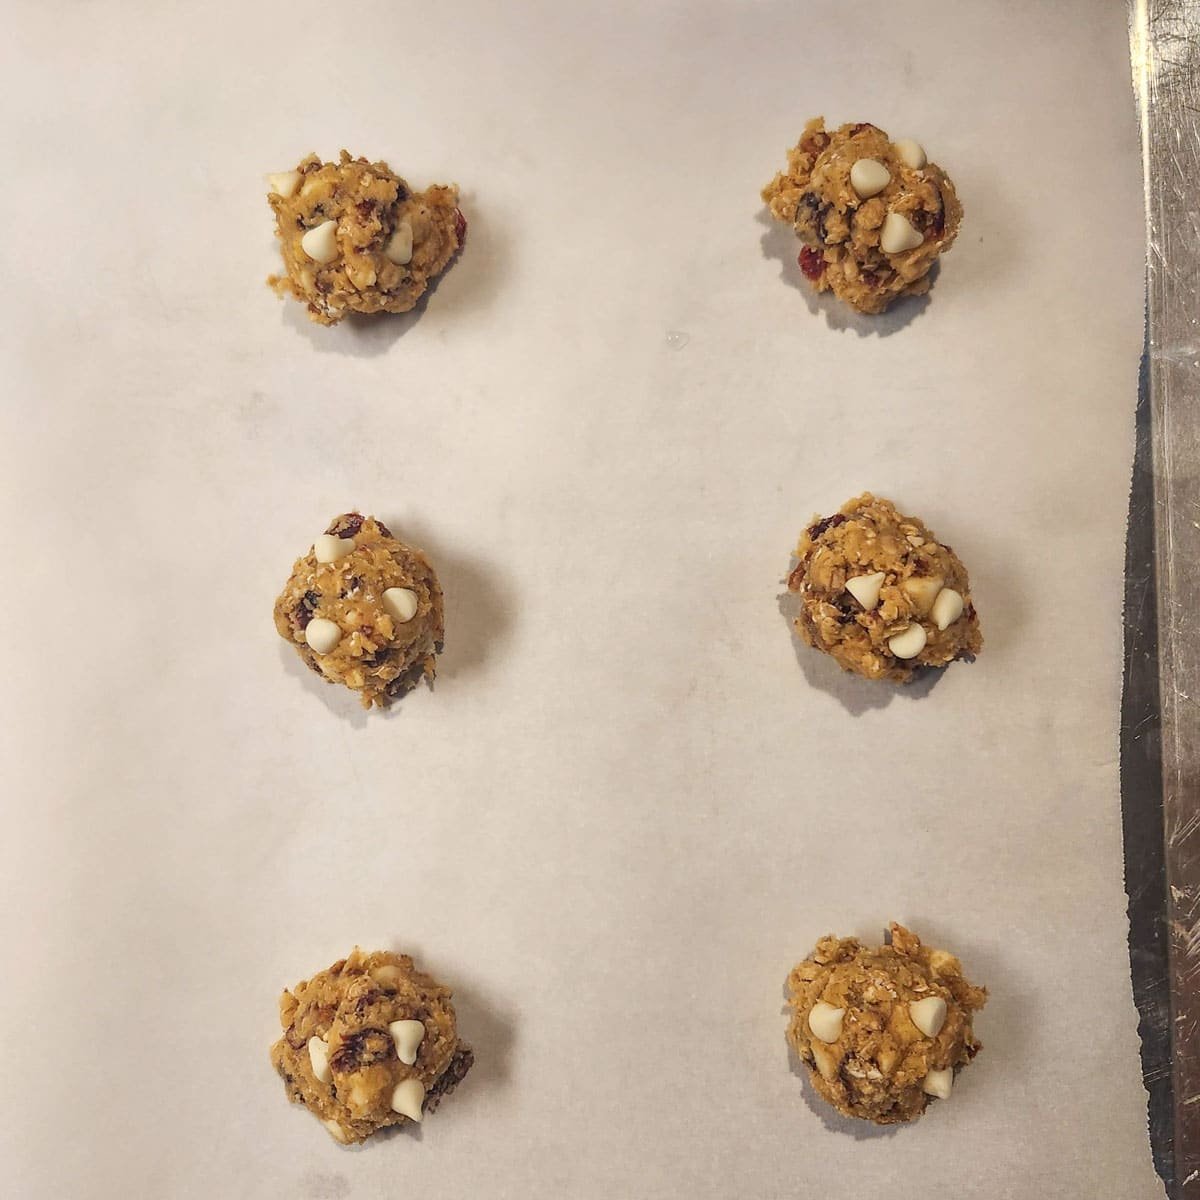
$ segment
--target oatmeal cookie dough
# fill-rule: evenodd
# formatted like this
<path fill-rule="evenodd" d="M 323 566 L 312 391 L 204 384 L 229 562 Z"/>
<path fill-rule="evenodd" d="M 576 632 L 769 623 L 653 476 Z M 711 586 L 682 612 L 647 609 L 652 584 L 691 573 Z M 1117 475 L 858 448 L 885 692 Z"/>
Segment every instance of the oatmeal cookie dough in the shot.
<path fill-rule="evenodd" d="M 281 1038 L 270 1048 L 271 1063 L 284 1081 L 289 1099 L 310 1109 L 339 1143 L 359 1143 L 381 1128 L 420 1120 L 462 1081 L 473 1063 L 473 1050 L 458 1039 L 451 990 L 416 969 L 410 956 L 384 952 L 366 953 L 356 947 L 349 956 L 281 994 L 280 1007 Z"/>
<path fill-rule="evenodd" d="M 327 325 L 336 324 L 349 311 L 402 313 L 414 307 L 432 280 L 444 270 L 465 241 L 466 221 L 457 205 L 457 187 L 437 184 L 416 193 L 382 161 L 370 163 L 343 150 L 338 163 L 325 163 L 311 154 L 293 170 L 269 176 L 269 202 L 274 212 L 286 274 L 267 280 L 281 295 L 288 292 L 306 304 L 311 320 Z"/>
<path fill-rule="evenodd" d="M 883 1125 L 912 1121 L 923 1113 L 931 1097 L 949 1099 L 956 1071 L 971 1061 L 981 1048 L 972 1031 L 972 1015 L 986 1004 L 987 991 L 966 981 L 958 958 L 942 950 L 929 950 L 912 932 L 893 922 L 890 927 L 890 945 L 865 949 L 855 938 L 821 938 L 811 956 L 792 969 L 787 981 L 788 1005 L 793 1010 L 786 1037 L 808 1070 L 814 1089 L 841 1113 Z"/>
<path fill-rule="evenodd" d="M 292 644 L 308 666 L 329 681 L 360 691 L 363 706 L 382 705 L 415 686 L 423 677 L 432 682 L 444 638 L 442 593 L 433 569 L 422 552 L 396 539 L 383 523 L 355 512 L 337 516 L 305 556 L 298 559 L 274 607 L 274 621 L 280 636 Z"/>
<path fill-rule="evenodd" d="M 919 519 L 901 514 L 892 502 L 866 493 L 846 503 L 836 515 L 814 518 L 801 538 L 787 588 L 799 597 L 799 614 L 794 623 L 799 636 L 808 645 L 831 655 L 844 669 L 868 678 L 907 682 L 923 667 L 942 667 L 958 659 L 971 659 L 981 651 L 982 638 L 965 568 L 948 544 L 941 543 Z"/>
<path fill-rule="evenodd" d="M 938 165 L 928 162 L 922 146 L 908 139 L 892 142 L 886 133 L 870 123 L 848 124 L 828 133 L 821 117 L 809 121 L 797 146 L 788 152 L 788 165 L 761 192 L 773 218 L 791 225 L 804 244 L 799 256 L 800 268 L 816 292 L 828 290 L 862 313 L 882 313 L 898 296 L 925 294 L 931 285 L 930 271 L 939 255 L 951 249 L 963 212 L 952 182 Z"/>

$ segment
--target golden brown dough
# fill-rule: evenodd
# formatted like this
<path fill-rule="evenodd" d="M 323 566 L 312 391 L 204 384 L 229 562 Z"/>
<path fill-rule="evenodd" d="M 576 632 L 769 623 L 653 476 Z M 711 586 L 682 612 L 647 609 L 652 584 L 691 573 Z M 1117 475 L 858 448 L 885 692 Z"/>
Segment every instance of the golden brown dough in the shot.
<path fill-rule="evenodd" d="M 299 558 L 273 609 L 278 634 L 294 646 L 306 664 L 325 679 L 361 692 L 363 707 L 382 706 L 416 685 L 422 677 L 432 681 L 435 674 L 435 655 L 441 651 L 444 637 L 443 596 L 434 570 L 422 552 L 396 539 L 383 523 L 355 512 L 338 516 L 304 557 Z"/>
<path fill-rule="evenodd" d="M 981 651 L 982 639 L 966 569 L 950 546 L 940 542 L 918 518 L 902 515 L 890 501 L 866 493 L 846 503 L 836 515 L 815 518 L 803 534 L 796 552 L 797 562 L 788 579 L 788 589 L 799 596 L 800 610 L 794 626 L 804 643 L 831 655 L 844 669 L 867 678 L 909 682 L 922 667 L 942 667 L 957 659 L 970 659 Z"/>
<path fill-rule="evenodd" d="M 340 321 L 347 311 L 401 313 L 413 308 L 434 278 L 444 270 L 465 241 L 466 221 L 457 205 L 457 187 L 437 184 L 416 193 L 382 161 L 370 163 L 343 150 L 338 163 L 325 163 L 311 154 L 292 171 L 270 177 L 272 189 L 267 198 L 275 214 L 285 274 L 267 280 L 281 294 L 288 292 L 306 304 L 310 319 L 329 326 Z"/>
<path fill-rule="evenodd" d="M 839 1112 L 883 1125 L 910 1121 L 922 1115 L 931 1096 L 948 1098 L 955 1073 L 973 1059 L 981 1047 L 973 1034 L 972 1015 L 984 1006 L 988 993 L 965 980 L 959 960 L 951 954 L 923 946 L 917 936 L 894 922 L 890 927 L 891 945 L 865 949 L 855 938 L 821 938 L 811 956 L 793 968 L 787 980 L 788 1002 L 793 1011 L 786 1037 L 807 1068 L 815 1090 Z"/>
<path fill-rule="evenodd" d="M 808 121 L 798 145 L 788 152 L 788 165 L 761 192 L 773 218 L 791 225 L 804 244 L 799 257 L 800 268 L 816 292 L 829 290 L 861 313 L 882 313 L 898 296 L 924 294 L 932 284 L 929 273 L 939 255 L 951 249 L 963 212 L 952 182 L 939 166 L 924 161 L 924 153 L 914 142 L 893 143 L 885 132 L 868 123 L 847 124 L 827 133 L 822 117 Z M 852 170 L 859 159 L 881 164 L 889 178 L 882 190 L 864 197 L 852 183 Z M 885 223 L 893 222 L 892 236 L 909 236 L 918 244 L 888 253 Z"/>
<path fill-rule="evenodd" d="M 289 1099 L 310 1109 L 339 1143 L 361 1142 L 379 1129 L 421 1119 L 422 1111 L 429 1112 L 462 1081 L 473 1062 L 473 1051 L 458 1039 L 450 990 L 416 969 L 410 956 L 386 952 L 366 953 L 356 947 L 348 957 L 284 992 L 279 1003 L 283 1035 L 270 1049 L 271 1062 L 285 1083 Z M 397 1111 L 394 1102 L 413 1115 Z"/>

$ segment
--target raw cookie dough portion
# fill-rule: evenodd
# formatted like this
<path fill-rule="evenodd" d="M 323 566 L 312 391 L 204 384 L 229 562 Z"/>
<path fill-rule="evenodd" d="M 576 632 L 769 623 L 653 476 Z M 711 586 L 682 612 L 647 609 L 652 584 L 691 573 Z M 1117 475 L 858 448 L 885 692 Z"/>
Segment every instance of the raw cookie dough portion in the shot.
<path fill-rule="evenodd" d="M 868 123 L 846 124 L 829 134 L 821 117 L 809 121 L 797 146 L 788 152 L 788 165 L 761 192 L 774 218 L 792 225 L 804 244 L 798 262 L 815 291 L 830 290 L 861 313 L 881 313 L 899 296 L 925 294 L 931 285 L 929 273 L 939 255 L 952 247 L 963 211 L 953 185 L 941 168 L 926 161 L 922 147 L 908 139 L 893 143 L 883 131 Z"/>
<path fill-rule="evenodd" d="M 310 319 L 329 326 L 340 321 L 347 311 L 401 313 L 413 308 L 432 280 L 443 271 L 464 242 L 467 224 L 457 205 L 457 187 L 437 184 L 416 193 L 382 161 L 370 163 L 343 150 L 338 163 L 324 163 L 314 154 L 304 159 L 295 170 L 269 176 L 269 202 L 275 214 L 286 275 L 267 280 L 281 295 L 286 291 L 307 304 Z"/>
<path fill-rule="evenodd" d="M 965 568 L 950 546 L 940 542 L 919 519 L 899 513 L 892 502 L 866 493 L 846 503 L 837 515 L 815 518 L 803 534 L 796 552 L 797 563 L 788 578 L 788 589 L 798 595 L 801 607 L 794 627 L 806 644 L 831 655 L 845 670 L 870 678 L 909 682 L 921 667 L 942 667 L 957 659 L 970 659 L 981 651 L 982 638 Z"/>
<path fill-rule="evenodd" d="M 387 952 L 366 953 L 356 947 L 349 956 L 281 994 L 280 1021 L 284 1034 L 270 1050 L 271 1062 L 284 1081 L 290 1101 L 307 1106 L 339 1143 L 359 1143 L 381 1128 L 420 1120 L 462 1081 L 473 1063 L 473 1051 L 458 1039 L 451 991 L 415 968 L 411 957 Z"/>
<path fill-rule="evenodd" d="M 423 677 L 431 681 L 435 674 L 435 655 L 441 652 L 444 637 L 442 593 L 433 569 L 422 552 L 396 539 L 384 524 L 354 512 L 337 517 L 305 556 L 297 560 L 273 611 L 277 632 L 294 646 L 307 665 L 330 682 L 341 683 L 361 693 L 363 706 L 382 705 L 413 687 Z"/>
<path fill-rule="evenodd" d="M 949 1098 L 955 1072 L 973 1059 L 981 1047 L 972 1030 L 972 1015 L 984 1006 L 988 993 L 965 980 L 959 960 L 947 952 L 925 948 L 915 934 L 893 922 L 890 927 L 891 944 L 868 950 L 853 938 L 824 937 L 811 956 L 792 969 L 786 984 L 792 1014 L 787 1039 L 808 1069 L 815 1090 L 841 1113 L 883 1125 L 912 1121 L 923 1113 L 931 1097 Z"/>

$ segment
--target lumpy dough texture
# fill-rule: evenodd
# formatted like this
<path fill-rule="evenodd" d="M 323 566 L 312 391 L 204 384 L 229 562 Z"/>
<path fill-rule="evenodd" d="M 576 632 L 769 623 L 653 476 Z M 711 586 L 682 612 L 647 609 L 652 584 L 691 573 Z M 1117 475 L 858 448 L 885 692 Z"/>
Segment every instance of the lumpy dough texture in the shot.
<path fill-rule="evenodd" d="M 363 707 L 382 706 L 416 685 L 422 677 L 432 681 L 444 637 L 443 596 L 434 571 L 422 552 L 396 539 L 383 523 L 354 512 L 336 517 L 325 532 L 340 539 L 353 539 L 353 549 L 334 562 L 319 562 L 314 547 L 297 561 L 274 607 L 274 621 L 279 634 L 293 645 L 307 665 L 327 680 L 360 691 Z M 317 619 L 334 623 L 341 638 L 329 651 L 309 645 L 310 624 Z M 406 622 L 389 610 L 385 593 L 390 589 L 406 589 L 415 599 L 415 612 Z"/>
<path fill-rule="evenodd" d="M 451 990 L 416 969 L 410 956 L 386 952 L 366 953 L 356 947 L 349 956 L 281 994 L 280 1019 L 283 1034 L 270 1050 L 271 1063 L 284 1081 L 290 1101 L 302 1104 L 319 1118 L 336 1141 L 359 1143 L 381 1128 L 407 1123 L 412 1118 L 392 1109 L 396 1086 L 407 1080 L 417 1080 L 416 1099 L 427 1113 L 465 1077 L 473 1062 L 473 1051 L 458 1039 Z M 398 1021 L 420 1022 L 424 1027 L 411 1066 L 402 1061 L 390 1025 Z M 316 1038 L 321 1042 L 319 1059 L 328 1060 L 328 1081 L 317 1077 L 309 1040 Z"/>
<path fill-rule="evenodd" d="M 987 991 L 966 981 L 959 960 L 947 952 L 925 948 L 915 934 L 895 923 L 891 924 L 891 944 L 868 950 L 853 938 L 821 938 L 812 955 L 793 969 L 787 980 L 788 1001 L 792 1014 L 787 1034 L 789 1042 L 808 1069 L 815 1090 L 839 1112 L 883 1125 L 909 1121 L 921 1116 L 930 1098 L 924 1089 L 930 1072 L 954 1072 L 972 1060 L 981 1047 L 972 1030 L 972 1015 L 986 1004 Z M 928 1036 L 913 1022 L 911 1003 L 936 998 L 945 1002 L 945 1017 L 935 1036 Z M 815 1036 L 808 1020 L 818 1002 L 842 1012 L 840 1031 L 831 1043 Z M 948 1088 L 952 1075 L 943 1077 L 943 1092 Z"/>
<path fill-rule="evenodd" d="M 281 293 L 288 291 L 306 305 L 311 320 L 327 325 L 337 324 L 348 311 L 401 313 L 413 308 L 434 278 L 442 272 L 463 243 L 467 224 L 457 206 L 457 187 L 438 184 L 416 193 L 382 161 L 370 163 L 343 150 L 338 163 L 325 163 L 312 154 L 298 165 L 299 180 L 288 183 L 296 189 L 290 196 L 274 191 L 267 197 L 275 214 L 286 275 L 267 281 Z M 306 233 L 328 222 L 335 222 L 333 257 L 325 263 L 312 258 L 302 244 Z M 408 243 L 402 226 L 411 230 L 411 258 L 406 262 L 393 262 L 386 252 L 391 245 L 393 258 L 405 256 L 391 241 L 400 230 L 402 247 Z"/>
<path fill-rule="evenodd" d="M 867 493 L 846 503 L 833 517 L 815 517 L 801 538 L 787 587 L 800 598 L 795 629 L 806 644 L 831 655 L 844 669 L 867 678 L 909 682 L 922 667 L 942 667 L 956 659 L 971 658 L 981 650 L 982 638 L 966 569 L 949 545 L 940 542 L 919 519 L 899 513 L 892 502 Z M 869 608 L 846 585 L 859 589 L 880 574 L 876 604 Z M 893 647 L 908 653 L 923 634 L 923 643 L 914 657 L 901 657 Z M 941 629 L 938 623 L 954 612 L 961 600 L 961 612 Z"/>
<path fill-rule="evenodd" d="M 774 218 L 791 225 L 804 244 L 799 261 L 803 273 L 817 292 L 829 290 L 861 313 L 882 313 L 898 296 L 925 294 L 931 285 L 930 271 L 939 255 L 951 248 L 963 214 L 954 186 L 943 170 L 931 162 L 917 169 L 906 165 L 885 132 L 868 123 L 848 124 L 828 133 L 821 117 L 807 123 L 798 145 L 788 152 L 788 165 L 763 189 L 762 196 Z M 873 159 L 885 166 L 891 179 L 880 193 L 862 200 L 850 182 L 851 168 L 858 159 Z M 895 253 L 886 253 L 880 245 L 882 228 L 890 212 L 904 217 L 923 239 L 918 246 Z"/>

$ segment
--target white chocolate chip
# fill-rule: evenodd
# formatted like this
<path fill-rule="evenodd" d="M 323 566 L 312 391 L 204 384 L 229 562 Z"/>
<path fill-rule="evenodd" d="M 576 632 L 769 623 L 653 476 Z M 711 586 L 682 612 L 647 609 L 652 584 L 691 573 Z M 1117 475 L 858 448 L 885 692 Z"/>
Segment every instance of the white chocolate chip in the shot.
<path fill-rule="evenodd" d="M 353 538 L 344 538 L 329 534 L 322 534 L 315 540 L 313 548 L 314 555 L 318 563 L 327 564 L 335 562 L 349 554 L 355 549 L 355 542 Z"/>
<path fill-rule="evenodd" d="M 960 618 L 964 610 L 964 600 L 961 594 L 951 588 L 943 588 L 938 594 L 932 606 L 931 615 L 932 619 L 939 631 L 943 631 Z"/>
<path fill-rule="evenodd" d="M 893 147 L 898 157 L 903 164 L 914 170 L 923 168 L 927 162 L 926 154 L 922 146 L 913 139 L 899 139 L 893 143 Z"/>
<path fill-rule="evenodd" d="M 913 1023 L 926 1037 L 935 1038 L 941 1030 L 945 1022 L 947 1011 L 946 1001 L 941 996 L 931 996 L 909 1003 L 909 1013 Z"/>
<path fill-rule="evenodd" d="M 327 1119 L 322 1119 L 322 1123 L 330 1134 L 340 1143 L 345 1144 L 349 1142 L 349 1136 L 347 1132 L 336 1120 L 331 1118 Z"/>
<path fill-rule="evenodd" d="M 325 618 L 315 617 L 310 620 L 305 630 L 305 641 L 315 654 L 324 655 L 330 653 L 340 642 L 342 635 L 340 627 L 334 622 Z"/>
<path fill-rule="evenodd" d="M 928 614 L 937 596 L 942 589 L 944 581 L 941 577 L 912 577 L 903 581 L 901 585 L 902 589 L 911 600 L 919 615 L 923 616 Z"/>
<path fill-rule="evenodd" d="M 846 581 L 846 589 L 859 603 L 865 611 L 873 611 L 878 603 L 881 589 L 886 577 L 885 572 L 877 572 L 872 574 L 851 578 Z"/>
<path fill-rule="evenodd" d="M 927 636 L 923 627 L 919 624 L 913 624 L 888 639 L 888 646 L 892 654 L 901 659 L 912 659 L 918 656 L 926 644 Z"/>
<path fill-rule="evenodd" d="M 419 599 L 415 592 L 408 588 L 394 587 L 385 590 L 382 599 L 383 607 L 392 618 L 400 623 L 406 623 L 414 617 L 418 609 Z"/>
<path fill-rule="evenodd" d="M 922 1090 L 927 1094 L 943 1100 L 950 1098 L 953 1082 L 953 1071 L 949 1068 L 938 1070 L 930 1070 L 925 1077 L 922 1084 Z"/>
<path fill-rule="evenodd" d="M 862 158 L 853 163 L 850 172 L 850 184 L 860 199 L 867 199 L 880 193 L 886 188 L 891 179 L 890 173 L 884 164 L 874 158 Z"/>
<path fill-rule="evenodd" d="M 816 1001 L 808 1017 L 809 1028 L 814 1037 L 828 1045 L 837 1041 L 841 1034 L 845 1009 L 836 1007 L 822 1001 Z"/>
<path fill-rule="evenodd" d="M 920 246 L 924 240 L 923 236 L 906 217 L 898 213 L 890 212 L 885 219 L 880 236 L 880 246 L 885 254 L 899 254 Z"/>
<path fill-rule="evenodd" d="M 285 172 L 269 174 L 267 180 L 271 193 L 277 194 L 286 199 L 294 195 L 299 186 L 302 177 L 299 171 L 292 170 Z"/>
<path fill-rule="evenodd" d="M 406 265 L 411 261 L 413 249 L 413 232 L 411 224 L 406 220 L 400 222 L 384 247 L 383 255 L 396 265 Z"/>
<path fill-rule="evenodd" d="M 329 220 L 305 232 L 301 239 L 301 248 L 310 259 L 322 264 L 329 263 L 338 257 L 338 251 L 336 238 L 337 222 Z"/>
<path fill-rule="evenodd" d="M 397 1020 L 389 1023 L 388 1028 L 393 1040 L 399 1060 L 406 1065 L 413 1065 L 416 1061 L 417 1051 L 425 1033 L 424 1023 L 416 1020 Z"/>
<path fill-rule="evenodd" d="M 331 1080 L 332 1074 L 329 1062 L 329 1046 L 323 1039 L 314 1035 L 308 1040 L 307 1047 L 313 1073 L 318 1082 L 328 1084 Z"/>
<path fill-rule="evenodd" d="M 419 1123 L 423 1118 L 422 1107 L 426 1090 L 417 1078 L 409 1078 L 398 1083 L 393 1091 L 391 1102 L 392 1110 Z"/>

